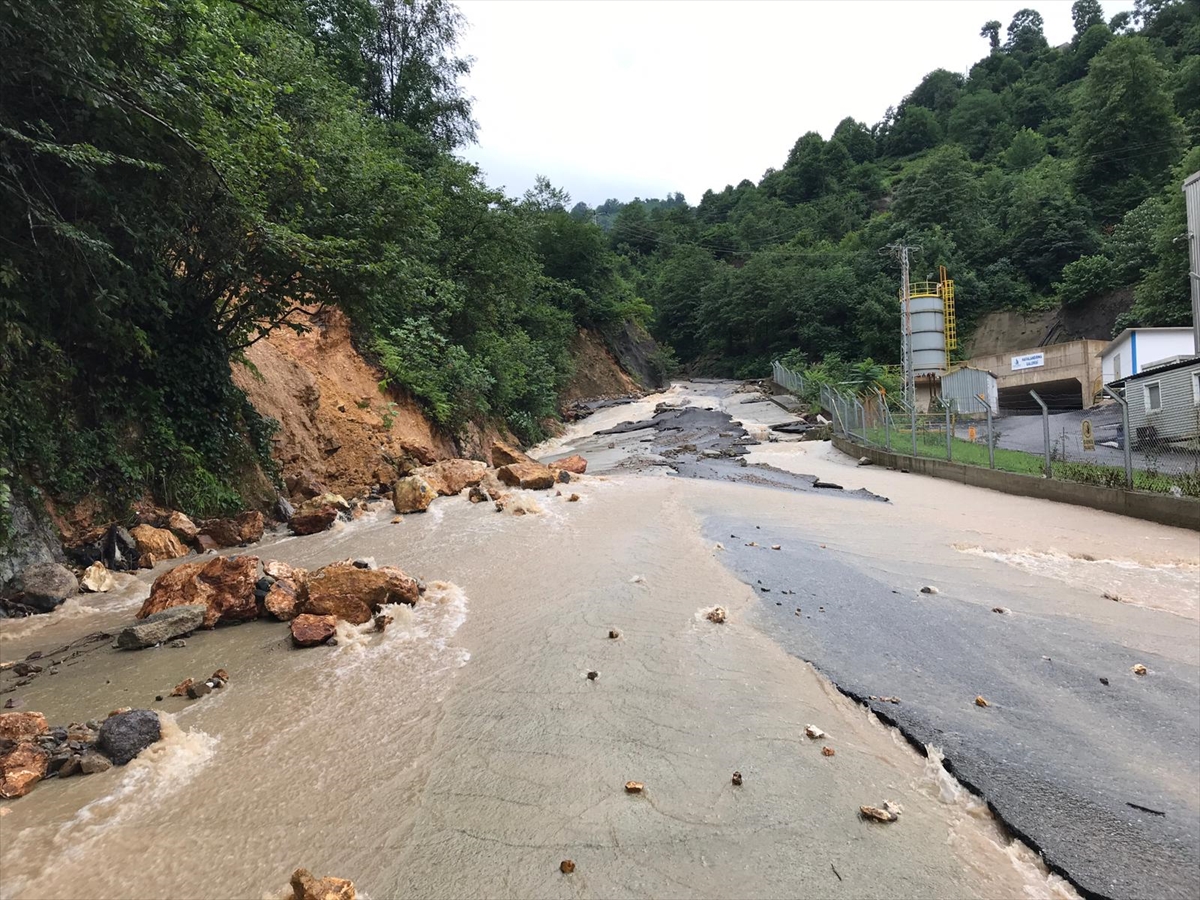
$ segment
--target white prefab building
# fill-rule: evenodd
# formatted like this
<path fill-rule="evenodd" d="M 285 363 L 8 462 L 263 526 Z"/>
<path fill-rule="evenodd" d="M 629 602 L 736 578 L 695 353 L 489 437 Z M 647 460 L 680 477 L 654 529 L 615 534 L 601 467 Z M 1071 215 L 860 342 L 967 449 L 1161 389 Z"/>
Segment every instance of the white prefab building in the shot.
<path fill-rule="evenodd" d="M 1141 373 L 1151 367 L 1171 360 L 1191 357 L 1197 354 L 1195 334 L 1191 327 L 1161 327 L 1157 328 L 1127 328 L 1101 351 L 1102 369 L 1102 381 L 1106 385 Z"/>
<path fill-rule="evenodd" d="M 1154 368 L 1126 379 L 1124 385 L 1128 406 L 1129 428 L 1139 449 L 1144 445 L 1153 445 L 1160 442 L 1183 443 L 1195 447 L 1200 435 L 1200 357 L 1192 357 Z"/>

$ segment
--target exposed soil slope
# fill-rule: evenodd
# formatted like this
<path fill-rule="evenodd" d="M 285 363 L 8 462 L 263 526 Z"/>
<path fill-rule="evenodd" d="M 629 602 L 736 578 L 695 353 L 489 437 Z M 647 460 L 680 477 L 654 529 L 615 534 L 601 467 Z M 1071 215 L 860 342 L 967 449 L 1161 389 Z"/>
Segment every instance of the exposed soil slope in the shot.
<path fill-rule="evenodd" d="M 560 399 L 564 404 L 576 401 L 616 397 L 640 392 L 641 386 L 625 371 L 599 335 L 582 328 L 572 342 L 571 351 L 575 364 L 574 373 Z"/>
<path fill-rule="evenodd" d="M 350 496 L 396 479 L 398 467 L 407 462 L 422 464 L 457 455 L 453 441 L 438 431 L 411 398 L 393 390 L 380 390 L 381 372 L 366 362 L 353 345 L 348 319 L 337 310 L 322 314 L 309 331 L 301 335 L 282 328 L 249 349 L 246 355 L 254 369 L 235 363 L 232 378 L 259 412 L 281 423 L 272 452 L 289 483 L 309 474 L 330 490 Z"/>

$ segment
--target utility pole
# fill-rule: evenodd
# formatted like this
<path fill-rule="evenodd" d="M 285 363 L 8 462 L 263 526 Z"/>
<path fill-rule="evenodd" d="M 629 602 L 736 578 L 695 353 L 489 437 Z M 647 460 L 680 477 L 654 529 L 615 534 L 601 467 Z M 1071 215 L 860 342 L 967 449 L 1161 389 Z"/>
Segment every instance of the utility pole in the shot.
<path fill-rule="evenodd" d="M 915 376 L 912 349 L 912 326 L 910 304 L 909 252 L 919 252 L 921 248 L 916 245 L 907 245 L 902 242 L 894 242 L 879 250 L 879 254 L 886 254 L 900 260 L 901 270 L 901 325 L 903 370 L 904 376 L 903 394 L 904 400 L 911 408 L 915 408 Z"/>

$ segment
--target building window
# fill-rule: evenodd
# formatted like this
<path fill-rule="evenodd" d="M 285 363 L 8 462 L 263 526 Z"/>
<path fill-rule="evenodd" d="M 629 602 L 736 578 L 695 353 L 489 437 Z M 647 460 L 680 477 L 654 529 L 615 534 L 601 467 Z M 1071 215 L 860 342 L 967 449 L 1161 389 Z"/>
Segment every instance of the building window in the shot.
<path fill-rule="evenodd" d="M 1152 382 L 1144 386 L 1144 395 L 1146 412 L 1156 412 L 1161 411 L 1161 390 L 1159 382 Z"/>
<path fill-rule="evenodd" d="M 1195 405 L 1200 406 L 1200 371 L 1192 372 L 1192 383 L 1194 402 Z"/>
<path fill-rule="evenodd" d="M 1122 378 L 1121 365 L 1121 356 L 1119 352 L 1114 356 L 1113 363 L 1113 380 L 1118 380 Z"/>

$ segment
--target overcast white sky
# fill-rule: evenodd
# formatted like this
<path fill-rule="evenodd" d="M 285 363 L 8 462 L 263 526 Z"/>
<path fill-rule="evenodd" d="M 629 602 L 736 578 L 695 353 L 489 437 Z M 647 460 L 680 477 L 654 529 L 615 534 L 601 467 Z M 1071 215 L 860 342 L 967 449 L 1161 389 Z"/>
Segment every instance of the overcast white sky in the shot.
<path fill-rule="evenodd" d="M 705 190 L 760 177 L 769 166 L 779 167 L 797 138 L 812 129 L 827 137 L 847 114 L 872 125 L 935 67 L 964 72 L 987 52 L 987 40 L 977 36 L 983 23 L 996 18 L 1006 27 L 1016 10 L 1029 6 L 1042 13 L 1051 45 L 1068 41 L 1073 31 L 1069 0 L 774 0 L 458 0 L 470 24 L 461 50 L 477 59 L 467 83 L 479 128 L 479 143 L 462 151 L 486 172 L 488 182 L 518 197 L 540 173 L 593 207 L 611 196 L 623 200 L 681 191 L 695 204 Z M 1106 18 L 1132 6 L 1132 0 L 1104 0 Z"/>

